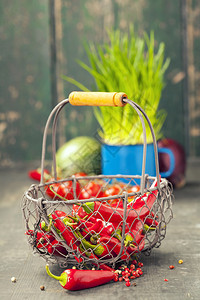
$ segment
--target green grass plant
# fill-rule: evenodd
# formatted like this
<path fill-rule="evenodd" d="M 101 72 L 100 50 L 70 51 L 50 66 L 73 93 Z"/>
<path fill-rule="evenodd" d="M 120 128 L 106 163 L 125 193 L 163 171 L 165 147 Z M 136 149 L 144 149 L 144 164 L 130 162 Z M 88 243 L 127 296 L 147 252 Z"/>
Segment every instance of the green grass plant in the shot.
<path fill-rule="evenodd" d="M 152 30 L 149 36 L 145 32 L 142 38 L 136 35 L 133 27 L 130 28 L 128 33 L 122 33 L 118 30 L 113 30 L 108 32 L 108 41 L 103 44 L 95 45 L 94 43 L 90 43 L 85 46 L 86 51 L 89 61 L 90 66 L 81 61 L 77 61 L 81 67 L 91 74 L 95 82 L 95 87 L 91 90 L 95 91 L 112 92 L 123 92 L 127 94 L 128 98 L 138 103 L 144 109 L 151 121 L 157 139 L 162 138 L 162 127 L 166 117 L 166 112 L 159 109 L 159 105 L 162 91 L 164 87 L 164 75 L 170 61 L 169 58 L 164 59 L 165 45 L 161 42 L 158 46 L 156 52 L 154 33 Z M 143 133 L 139 118 L 133 108 L 128 104 L 124 107 L 94 107 L 94 113 L 100 125 L 99 134 L 104 143 L 116 145 L 137 144 L 143 143 Z M 63 78 L 83 91 L 89 91 L 89 89 L 71 77 L 63 76 Z M 147 142 L 151 144 L 152 140 L 150 131 L 147 125 Z"/>

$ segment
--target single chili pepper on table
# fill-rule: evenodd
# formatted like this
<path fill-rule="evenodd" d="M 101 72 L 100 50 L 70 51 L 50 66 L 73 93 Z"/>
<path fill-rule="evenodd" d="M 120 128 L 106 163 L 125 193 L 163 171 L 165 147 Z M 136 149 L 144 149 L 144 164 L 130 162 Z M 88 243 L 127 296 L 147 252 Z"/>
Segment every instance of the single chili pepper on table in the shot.
<path fill-rule="evenodd" d="M 106 270 L 87 270 L 69 269 L 65 270 L 60 276 L 56 276 L 51 273 L 47 264 L 46 266 L 46 271 L 49 276 L 55 279 L 59 280 L 60 283 L 63 288 L 72 291 L 85 289 L 95 287 L 109 282 L 116 279 L 117 275 L 114 272 Z"/>

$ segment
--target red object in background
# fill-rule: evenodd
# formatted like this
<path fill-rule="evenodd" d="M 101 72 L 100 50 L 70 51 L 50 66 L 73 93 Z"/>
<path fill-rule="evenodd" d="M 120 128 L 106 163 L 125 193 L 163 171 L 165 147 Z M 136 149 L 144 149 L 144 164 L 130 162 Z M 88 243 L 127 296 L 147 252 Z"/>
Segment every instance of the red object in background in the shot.
<path fill-rule="evenodd" d="M 34 179 L 32 180 L 40 181 L 41 179 L 41 170 L 39 167 L 38 169 L 30 170 L 28 173 L 29 178 Z M 46 169 L 44 169 L 44 177 L 45 181 L 49 179 L 50 175 L 50 172 Z"/>
<path fill-rule="evenodd" d="M 166 138 L 159 141 L 158 142 L 158 147 L 162 147 L 170 149 L 173 152 L 175 160 L 175 166 L 172 175 L 167 178 L 173 185 L 174 187 L 179 188 L 184 186 L 186 181 L 185 177 L 186 167 L 186 155 L 183 147 L 176 141 L 172 139 Z M 160 153 L 159 156 L 159 164 L 160 172 L 166 172 L 169 168 L 170 164 L 169 157 L 168 155 L 164 153 Z"/>

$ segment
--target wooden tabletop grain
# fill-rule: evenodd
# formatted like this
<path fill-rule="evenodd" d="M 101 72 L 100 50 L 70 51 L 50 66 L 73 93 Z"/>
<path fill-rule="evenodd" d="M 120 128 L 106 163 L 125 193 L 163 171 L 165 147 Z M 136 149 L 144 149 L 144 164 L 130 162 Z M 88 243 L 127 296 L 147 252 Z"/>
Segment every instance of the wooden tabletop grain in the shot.
<path fill-rule="evenodd" d="M 143 270 L 144 272 L 143 276 L 135 280 L 136 286 L 125 287 L 124 282 L 110 283 L 103 286 L 76 292 L 70 292 L 63 289 L 58 282 L 49 277 L 45 271 L 45 266 L 46 262 L 38 256 L 34 256 L 27 242 L 24 232 L 25 230 L 21 210 L 21 199 L 23 194 L 32 183 L 28 178 L 27 173 L 27 169 L 23 168 L 7 170 L 0 171 L 0 186 L 1 190 L 0 205 L 0 300 L 6 300 L 11 299 L 15 300 L 22 299 L 38 300 L 65 299 L 87 300 L 94 299 L 139 299 L 143 300 L 196 299 L 200 299 L 200 185 L 198 181 L 194 182 L 188 181 L 185 187 L 179 190 L 174 191 L 175 198 L 173 207 L 174 217 L 167 229 L 167 234 L 160 247 L 153 250 L 150 256 L 142 256 L 141 260 L 144 264 Z M 63 271 L 57 266 L 52 266 L 51 270 L 55 273 L 59 274 Z M 16 277 L 16 283 L 11 282 L 12 277 Z M 170 264 L 176 267 L 172 270 L 169 268 Z M 41 285 L 45 286 L 45 291 L 40 289 Z M 177 263 L 180 259 L 184 262 L 181 264 Z"/>

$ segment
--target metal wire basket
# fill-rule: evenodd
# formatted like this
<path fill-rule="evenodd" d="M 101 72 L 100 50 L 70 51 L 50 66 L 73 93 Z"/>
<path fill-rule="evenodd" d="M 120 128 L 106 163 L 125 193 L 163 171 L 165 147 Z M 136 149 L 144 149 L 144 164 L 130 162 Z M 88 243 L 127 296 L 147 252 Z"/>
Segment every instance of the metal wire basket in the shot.
<path fill-rule="evenodd" d="M 138 104 L 128 99 L 124 93 L 90 93 L 74 92 L 69 95 L 69 99 L 63 100 L 53 109 L 48 118 L 44 132 L 41 163 L 41 180 L 38 185 L 34 184 L 24 193 L 22 201 L 22 208 L 28 242 L 31 246 L 34 253 L 37 253 L 48 262 L 57 263 L 61 266 L 72 264 L 80 268 L 89 265 L 94 265 L 98 267 L 103 264 L 114 265 L 122 261 L 127 263 L 141 253 L 150 254 L 153 247 L 159 247 L 166 234 L 167 225 L 173 216 L 172 209 L 173 194 L 171 185 L 165 178 L 160 178 L 159 173 L 157 146 L 154 131 L 147 115 Z M 58 117 L 61 110 L 68 103 L 75 105 L 102 105 L 123 106 L 128 103 L 135 109 L 139 116 L 142 124 L 144 140 L 142 170 L 142 175 L 113 175 L 75 176 L 59 179 L 57 175 L 56 164 L 56 129 Z M 146 119 L 152 134 L 155 155 L 156 177 L 145 174 L 145 162 L 147 145 L 144 118 Z M 53 178 L 49 181 L 44 182 L 44 167 L 47 133 L 52 119 Z M 98 188 L 94 194 L 82 197 L 88 186 L 94 184 Z M 112 195 L 104 193 L 115 184 L 118 189 L 117 194 Z M 138 185 L 140 179 L 140 190 L 133 189 Z"/>

